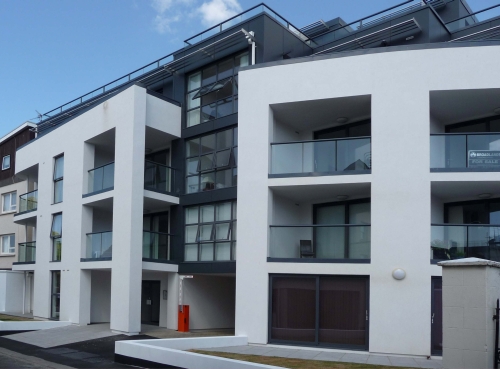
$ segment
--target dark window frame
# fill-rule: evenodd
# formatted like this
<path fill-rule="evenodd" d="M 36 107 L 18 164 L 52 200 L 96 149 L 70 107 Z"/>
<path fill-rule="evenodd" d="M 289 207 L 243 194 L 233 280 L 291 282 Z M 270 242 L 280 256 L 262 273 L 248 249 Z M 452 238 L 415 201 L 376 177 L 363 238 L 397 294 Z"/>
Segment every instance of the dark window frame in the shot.
<path fill-rule="evenodd" d="M 370 224 L 365 226 L 371 226 L 371 198 L 364 198 L 358 199 L 341 201 L 333 202 L 321 203 L 313 204 L 312 213 L 313 211 L 313 224 L 317 224 L 317 209 L 324 207 L 333 206 L 344 206 L 344 222 L 348 221 L 350 217 L 350 205 L 366 203 L 370 203 Z M 349 227 L 344 227 L 344 259 L 334 259 L 346 263 L 348 263 L 353 259 L 349 259 L 349 240 L 350 236 Z M 313 245 L 316 245 L 316 233 L 314 230 L 313 235 Z M 346 224 L 351 224 L 349 223 L 343 223 Z M 371 249 L 370 252 L 371 255 Z"/>
<path fill-rule="evenodd" d="M 186 154 L 184 163 L 185 167 L 185 183 L 184 194 L 190 194 L 229 188 L 237 186 L 237 171 L 238 165 L 237 161 L 238 153 L 238 144 L 237 139 L 238 129 L 237 125 L 232 127 L 212 132 L 211 133 L 195 137 L 185 141 Z M 231 185 L 220 188 L 216 188 L 217 180 L 217 173 L 222 171 L 231 170 Z M 217 138 L 218 134 L 231 130 L 231 142 L 230 146 L 223 149 L 217 149 Z M 209 152 L 202 153 L 201 148 L 201 141 L 204 137 L 208 137 L 214 135 L 214 149 Z M 214 180 L 214 188 L 206 188 L 202 189 L 202 176 L 213 172 Z M 187 151 L 188 142 L 198 140 L 200 149 L 197 155 L 188 156 Z M 229 156 L 227 165 L 217 167 L 217 155 L 229 150 Z M 205 157 L 212 154 L 212 166 L 208 169 L 201 169 L 202 157 Z M 198 174 L 192 174 L 189 172 L 188 163 L 189 159 L 197 159 L 198 161 L 196 170 Z M 198 177 L 197 186 L 197 191 L 188 191 L 189 183 L 189 179 Z"/>
<path fill-rule="evenodd" d="M 63 221 L 62 216 L 62 212 L 60 212 L 52 214 L 51 228 L 50 237 L 52 241 L 51 244 L 51 261 L 54 262 L 60 262 L 62 258 L 62 241 L 63 231 L 62 233 L 63 226 L 62 228 Z M 54 223 L 57 216 L 60 216 L 61 222 L 61 231 L 59 235 L 53 235 Z M 57 241 L 61 243 L 59 253 L 59 258 L 55 258 L 54 256 L 55 254 L 54 249 Z"/>
<path fill-rule="evenodd" d="M 221 201 L 190 206 L 184 208 L 184 230 L 183 234 L 184 246 L 184 251 L 183 260 L 186 262 L 221 262 L 236 261 L 237 233 L 234 232 L 234 227 L 237 222 L 236 214 L 237 204 L 237 200 L 227 200 L 225 201 Z M 231 215 L 230 220 L 224 220 L 216 221 L 216 211 L 217 205 L 223 204 L 226 203 L 231 203 Z M 217 243 L 230 243 L 230 256 L 229 260 L 216 260 L 216 247 Z M 214 217 L 212 222 L 201 222 L 201 208 L 204 206 L 214 206 Z M 228 239 L 216 239 L 215 230 L 217 224 L 226 224 L 229 223 L 228 234 Z M 200 260 L 202 245 L 205 244 L 213 244 L 213 256 L 212 260 Z M 198 223 L 186 223 L 186 217 L 187 209 L 198 208 Z M 197 245 L 197 260 L 185 260 L 186 256 L 186 250 L 185 252 L 186 245 Z M 210 240 L 200 240 L 200 226 L 212 225 Z M 197 229 L 195 238 L 195 242 L 186 242 L 186 228 L 191 226 L 197 226 Z"/>
<path fill-rule="evenodd" d="M 60 299 L 61 279 L 61 271 L 59 270 L 52 270 L 51 273 L 51 296 L 50 300 L 51 300 L 50 304 L 51 304 L 50 310 L 50 314 L 51 320 L 58 320 L 60 319 Z M 53 298 L 56 297 L 59 301 L 59 307 L 58 316 L 56 317 L 53 316 L 53 312 L 54 308 L 53 303 L 54 303 Z M 58 274 L 58 278 L 59 286 L 58 285 L 59 291 L 54 291 L 54 277 L 57 273 Z"/>
<path fill-rule="evenodd" d="M 4 155 L 2 158 L 2 171 L 5 170 L 9 170 L 11 167 L 11 156 L 10 154 L 8 155 Z M 5 160 L 7 157 L 9 161 L 8 166 L 4 167 L 5 161 Z"/>
<path fill-rule="evenodd" d="M 475 124 L 486 123 L 486 129 L 484 133 L 500 133 L 500 132 L 495 131 L 491 131 L 491 127 L 490 122 L 492 120 L 500 120 L 500 115 L 495 115 L 484 118 L 466 121 L 450 124 L 445 126 L 445 133 L 450 133 L 450 130 L 454 128 L 458 128 L 470 126 Z M 455 132 L 458 134 L 467 134 L 467 132 Z M 478 133 L 476 132 L 470 132 L 473 133 Z"/>
<path fill-rule="evenodd" d="M 55 157 L 54 156 L 53 173 L 53 204 L 59 203 L 63 202 L 64 194 L 63 190 L 64 176 L 64 154 L 62 154 Z M 63 158 L 62 170 L 62 174 L 60 177 L 56 177 L 56 173 L 57 161 L 62 158 Z M 56 190 L 57 186 L 61 186 L 61 200 L 56 202 Z M 61 182 L 60 184 L 58 183 Z"/>
<path fill-rule="evenodd" d="M 218 119 L 231 114 L 237 113 L 238 109 L 238 78 L 239 66 L 235 65 L 236 58 L 242 57 L 246 54 L 248 58 L 248 64 L 250 64 L 250 52 L 247 50 L 241 50 L 229 57 L 216 61 L 188 74 L 186 78 L 186 91 L 185 95 L 186 103 L 186 110 L 185 112 L 186 120 L 184 128 L 189 128 Z M 216 96 L 214 101 L 204 104 L 202 98 L 212 93 L 217 93 L 224 88 L 229 81 L 232 85 L 232 93 L 228 96 L 220 98 Z M 225 75 L 219 79 L 219 75 L 218 66 L 232 59 L 232 71 L 230 75 Z M 203 86 L 202 75 L 203 71 L 215 67 L 215 80 Z M 230 99 L 232 103 L 232 113 L 219 116 L 219 105 L 229 102 Z M 189 77 L 200 73 L 200 88 L 189 89 Z M 203 108 L 212 106 L 214 105 L 215 115 L 212 119 L 203 120 Z M 189 113 L 198 109 L 199 111 L 199 122 L 188 126 Z M 189 108 L 188 99 L 194 100 L 196 98 L 200 98 L 199 105 L 195 107 Z M 225 81 L 222 86 L 215 88 L 219 83 Z M 189 96 L 194 93 L 192 97 Z"/>
<path fill-rule="evenodd" d="M 370 306 L 370 275 L 346 275 L 340 274 L 334 275 L 300 274 L 287 274 L 269 273 L 269 280 L 268 303 L 268 344 L 280 344 L 293 346 L 314 347 L 325 347 L 363 351 L 369 351 Z M 366 286 L 366 321 L 365 340 L 366 344 L 364 346 L 354 345 L 327 344 L 323 343 L 319 343 L 319 319 L 320 297 L 320 277 L 347 277 L 355 279 L 361 279 L 365 280 Z M 272 339 L 272 314 L 273 308 L 272 304 L 273 298 L 273 278 L 316 278 L 316 295 L 315 324 L 315 342 L 280 340 Z"/>
<path fill-rule="evenodd" d="M 332 132 L 342 131 L 342 130 L 346 131 L 346 138 L 354 138 L 359 136 L 350 136 L 349 134 L 349 130 L 354 127 L 366 124 L 369 124 L 370 128 L 370 133 L 369 137 L 371 137 L 371 118 L 368 119 L 365 119 L 357 122 L 349 123 L 332 127 L 327 128 L 316 131 L 313 132 L 313 134 L 314 140 L 318 140 L 318 136 L 322 134 L 324 134 Z M 368 137 L 366 136 L 360 136 L 363 137 Z"/>
<path fill-rule="evenodd" d="M 491 212 L 490 211 L 490 205 L 493 203 L 500 203 L 500 198 L 491 198 L 489 199 L 482 199 L 466 201 L 450 202 L 445 203 L 443 204 L 444 208 L 444 219 L 443 219 L 445 224 L 449 223 L 449 208 L 455 206 L 468 205 L 472 205 L 483 204 L 487 213 Z"/>

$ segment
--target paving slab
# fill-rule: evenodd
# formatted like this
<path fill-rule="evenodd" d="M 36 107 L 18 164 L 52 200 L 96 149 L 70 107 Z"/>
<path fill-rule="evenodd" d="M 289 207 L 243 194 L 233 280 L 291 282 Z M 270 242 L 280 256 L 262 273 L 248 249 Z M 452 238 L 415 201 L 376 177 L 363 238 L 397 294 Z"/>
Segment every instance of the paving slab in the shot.
<path fill-rule="evenodd" d="M 441 369 L 442 367 L 442 360 L 430 359 L 415 359 L 420 368 L 433 369 Z"/>
<path fill-rule="evenodd" d="M 369 357 L 369 355 L 367 354 L 359 354 L 347 353 L 338 361 L 343 362 L 359 363 L 366 364 Z"/>
<path fill-rule="evenodd" d="M 389 356 L 389 359 L 391 363 L 391 365 L 395 366 L 408 367 L 420 367 L 414 358 L 407 357 Z"/>
<path fill-rule="evenodd" d="M 244 354 L 255 355 L 261 355 L 274 349 L 275 348 L 269 347 L 262 346 L 264 347 L 258 346 L 250 346 L 250 348 L 244 352 L 246 353 Z"/>
<path fill-rule="evenodd" d="M 78 351 L 73 353 L 63 354 L 62 356 L 72 359 L 78 359 L 80 360 L 92 358 L 97 358 L 98 356 L 99 355 L 83 352 L 78 352 Z"/>
<path fill-rule="evenodd" d="M 291 358 L 293 358 L 309 360 L 313 359 L 321 353 L 321 351 L 311 350 L 298 350 L 286 357 Z"/>
<path fill-rule="evenodd" d="M 383 355 L 369 355 L 368 359 L 366 363 L 368 364 L 377 365 L 391 365 L 391 363 L 388 357 Z"/>
<path fill-rule="evenodd" d="M 299 350 L 282 349 L 276 348 L 272 350 L 261 355 L 264 356 L 283 357 L 288 357 L 297 351 Z M 245 354 L 245 352 L 242 353 Z"/>
<path fill-rule="evenodd" d="M 93 325 L 81 326 L 74 325 L 37 331 L 27 332 L 4 336 L 5 338 L 32 345 L 44 348 L 49 348 L 79 342 L 118 335 L 109 329 L 109 324 L 91 324 Z"/>
<path fill-rule="evenodd" d="M 331 352 L 321 351 L 320 354 L 314 357 L 314 360 L 325 361 L 339 361 L 345 354 L 346 353 L 338 352 Z"/>

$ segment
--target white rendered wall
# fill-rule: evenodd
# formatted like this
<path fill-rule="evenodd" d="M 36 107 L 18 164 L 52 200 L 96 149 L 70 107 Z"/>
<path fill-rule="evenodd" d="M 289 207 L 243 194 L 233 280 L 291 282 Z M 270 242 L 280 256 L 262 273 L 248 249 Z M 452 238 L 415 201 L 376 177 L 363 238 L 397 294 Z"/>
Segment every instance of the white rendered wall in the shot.
<path fill-rule="evenodd" d="M 440 274 L 438 268 L 430 264 L 429 249 L 431 210 L 430 136 L 429 92 L 434 90 L 496 88 L 500 87 L 500 73 L 495 61 L 500 55 L 500 47 L 474 47 L 391 52 L 319 60 L 240 71 L 239 120 L 238 240 L 236 318 L 236 335 L 247 335 L 250 343 L 268 343 L 268 273 L 336 274 L 370 275 L 370 303 L 369 350 L 373 352 L 421 355 L 430 355 L 430 340 L 431 276 Z M 284 185 L 294 186 L 306 181 L 313 183 L 316 179 L 289 178 L 268 179 L 268 173 L 273 124 L 271 104 L 371 94 L 372 149 L 371 200 L 371 264 L 344 264 L 266 263 L 268 227 L 271 222 L 269 211 L 271 204 L 269 187 L 274 181 Z M 500 180 L 500 174 L 443 173 L 447 180 L 480 179 Z M 395 281 L 390 274 L 396 268 L 404 268 L 408 276 L 402 281 Z M 332 182 L 357 181 L 356 176 L 336 176 Z M 427 68 L 429 60 L 441 60 L 431 69 Z"/>
<path fill-rule="evenodd" d="M 90 322 L 93 323 L 110 322 L 111 287 L 111 271 L 103 271 L 93 270 L 91 273 L 91 294 L 90 303 L 91 307 L 90 310 Z"/>
<path fill-rule="evenodd" d="M 96 228 L 109 226 L 110 215 L 97 215 L 94 222 L 92 214 L 100 210 L 91 209 L 95 200 L 113 199 L 113 258 L 111 262 L 111 329 L 128 333 L 138 333 L 140 329 L 140 305 L 142 262 L 142 237 L 143 198 L 144 194 L 143 179 L 144 165 L 147 96 L 145 88 L 132 86 L 96 106 L 17 151 L 16 168 L 18 173 L 38 164 L 37 260 L 33 267 L 35 275 L 33 316 L 50 318 L 50 270 L 61 270 L 61 307 L 60 320 L 66 320 L 79 324 L 88 324 L 91 319 L 91 276 L 88 264 L 79 261 L 85 254 L 85 233 L 91 232 L 93 223 Z M 91 197 L 81 198 L 87 191 L 87 171 L 93 167 L 100 150 L 85 142 L 114 129 L 115 143 L 110 142 L 109 152 L 115 151 L 115 175 L 114 190 Z M 150 109 L 160 109 L 162 112 L 150 112 L 148 123 L 175 137 L 180 131 L 180 108 L 155 97 L 151 97 Z M 51 244 L 50 233 L 52 213 L 63 212 L 62 231 L 63 235 L 62 258 L 61 262 L 51 262 Z M 64 201 L 53 205 L 53 158 L 64 152 Z M 102 154 L 99 162 L 109 160 L 111 156 Z M 161 117 L 162 124 L 154 122 Z M 164 116 L 165 112 L 172 116 Z"/>
<path fill-rule="evenodd" d="M 234 328 L 235 322 L 235 277 L 221 277 L 201 275 L 196 275 L 191 279 L 184 279 L 183 284 L 183 305 L 190 305 L 190 329 Z"/>
<path fill-rule="evenodd" d="M 23 296 L 24 272 L 14 271 L 0 271 L 0 311 L 8 312 L 21 313 L 23 312 L 23 303 L 24 301 Z"/>

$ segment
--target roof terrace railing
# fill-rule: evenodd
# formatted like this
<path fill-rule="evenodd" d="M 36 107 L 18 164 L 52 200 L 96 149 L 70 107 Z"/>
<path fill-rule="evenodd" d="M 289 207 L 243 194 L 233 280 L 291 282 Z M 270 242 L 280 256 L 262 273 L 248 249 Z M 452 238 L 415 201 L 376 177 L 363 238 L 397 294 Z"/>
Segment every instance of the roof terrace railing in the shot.
<path fill-rule="evenodd" d="M 312 45 L 312 41 L 296 27 L 265 4 L 261 3 L 220 23 L 204 31 L 199 33 L 184 41 L 186 47 L 205 40 L 235 25 L 251 18 L 257 15 L 264 13 L 269 15 L 285 27 L 310 46 Z"/>
<path fill-rule="evenodd" d="M 495 17 L 500 16 L 500 3 L 489 7 L 467 15 L 453 20 L 445 23 L 445 24 L 450 32 L 454 32 L 466 27 Z M 476 15 L 480 14 L 482 19 L 478 19 Z"/>

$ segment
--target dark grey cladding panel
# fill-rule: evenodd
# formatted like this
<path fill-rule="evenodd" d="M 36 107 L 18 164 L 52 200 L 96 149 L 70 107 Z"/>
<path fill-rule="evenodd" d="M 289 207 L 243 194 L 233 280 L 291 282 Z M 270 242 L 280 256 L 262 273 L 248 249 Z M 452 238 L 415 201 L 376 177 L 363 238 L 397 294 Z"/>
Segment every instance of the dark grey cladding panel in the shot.
<path fill-rule="evenodd" d="M 180 263 L 178 273 L 181 274 L 185 274 L 208 273 L 218 273 L 216 274 L 223 273 L 232 274 L 236 273 L 236 261 L 231 261 L 229 262 L 188 262 Z"/>
<path fill-rule="evenodd" d="M 231 188 L 226 188 L 209 191 L 183 195 L 180 198 L 180 205 L 184 207 L 187 206 L 195 205 L 220 201 L 233 200 L 237 198 L 237 187 L 229 187 Z"/>

